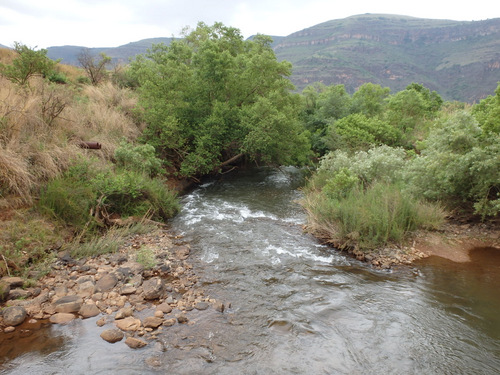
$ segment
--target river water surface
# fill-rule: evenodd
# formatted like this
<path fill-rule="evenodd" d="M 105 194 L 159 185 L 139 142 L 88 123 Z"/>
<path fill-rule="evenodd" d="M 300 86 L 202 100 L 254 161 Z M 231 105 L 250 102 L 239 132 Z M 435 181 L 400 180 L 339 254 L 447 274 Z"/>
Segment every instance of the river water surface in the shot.
<path fill-rule="evenodd" d="M 2 374 L 116 373 L 131 374 L 153 373 L 192 374 L 500 374 L 500 259 L 492 249 L 478 249 L 471 253 L 474 264 L 459 264 L 437 258 L 430 258 L 412 267 L 382 272 L 323 246 L 301 231 L 306 216 L 295 201 L 300 198 L 299 188 L 302 178 L 298 169 L 261 169 L 242 172 L 206 183 L 183 198 L 183 210 L 172 222 L 173 230 L 182 234 L 192 248 L 191 259 L 206 293 L 226 303 L 224 314 L 212 310 L 189 313 L 191 325 L 178 325 L 168 329 L 158 342 L 140 350 L 133 351 L 121 343 L 111 345 L 101 340 L 93 318 L 66 326 L 43 330 L 27 344 L 27 350 L 4 364 Z"/>

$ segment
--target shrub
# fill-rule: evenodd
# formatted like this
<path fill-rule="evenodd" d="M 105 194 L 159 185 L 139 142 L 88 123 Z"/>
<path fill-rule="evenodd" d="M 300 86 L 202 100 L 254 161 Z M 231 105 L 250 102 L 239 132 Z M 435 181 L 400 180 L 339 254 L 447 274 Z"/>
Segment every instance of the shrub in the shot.
<path fill-rule="evenodd" d="M 151 145 L 147 144 L 137 145 L 135 146 L 123 140 L 115 151 L 115 157 L 117 165 L 129 169 L 152 176 L 159 175 L 162 171 L 162 160 L 156 157 L 155 152 L 155 148 Z"/>
<path fill-rule="evenodd" d="M 420 156 L 412 160 L 405 173 L 406 180 L 409 188 L 413 193 L 428 199 L 445 201 L 449 206 L 466 205 L 482 216 L 496 216 L 500 211 L 500 178 L 498 172 L 500 168 L 500 135 L 490 132 L 488 137 L 483 137 L 483 132 L 473 117 L 465 112 L 459 112 L 449 117 L 444 123 L 436 125 L 431 131 Z"/>

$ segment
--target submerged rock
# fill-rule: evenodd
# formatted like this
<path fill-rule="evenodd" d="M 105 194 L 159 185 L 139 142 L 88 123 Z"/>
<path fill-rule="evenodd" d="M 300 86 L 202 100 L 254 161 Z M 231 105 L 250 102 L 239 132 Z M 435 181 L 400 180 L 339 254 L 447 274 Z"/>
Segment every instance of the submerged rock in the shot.
<path fill-rule="evenodd" d="M 134 349 L 141 348 L 147 345 L 148 344 L 144 341 L 133 337 L 128 337 L 125 342 L 130 348 Z"/>
<path fill-rule="evenodd" d="M 100 337 L 106 341 L 111 343 L 115 343 L 120 341 L 124 338 L 124 334 L 121 330 L 117 329 L 107 329 L 101 333 Z"/>

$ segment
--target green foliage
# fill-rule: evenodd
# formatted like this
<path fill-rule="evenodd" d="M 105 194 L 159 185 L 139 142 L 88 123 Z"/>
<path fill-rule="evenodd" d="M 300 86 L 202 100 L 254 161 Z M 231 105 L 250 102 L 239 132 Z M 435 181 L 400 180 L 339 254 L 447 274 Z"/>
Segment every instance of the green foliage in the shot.
<path fill-rule="evenodd" d="M 330 150 L 341 149 L 348 149 L 352 150 L 367 149 L 373 146 L 382 144 L 391 145 L 396 145 L 401 135 L 398 129 L 377 118 L 368 118 L 363 114 L 355 113 L 342 118 L 334 122 L 328 127 L 327 134 L 324 141 Z"/>
<path fill-rule="evenodd" d="M 415 193 L 432 200 L 441 200 L 451 205 L 460 202 L 474 207 L 476 213 L 486 216 L 498 214 L 500 199 L 500 176 L 498 172 L 500 168 L 500 135 L 492 132 L 488 137 L 484 137 L 484 132 L 472 116 L 465 112 L 459 112 L 452 115 L 448 119 L 431 130 L 420 156 L 412 161 L 406 173 L 409 186 Z"/>
<path fill-rule="evenodd" d="M 311 180 L 311 186 L 315 189 L 322 189 L 326 182 L 328 180 L 343 170 L 348 171 L 351 175 L 355 176 L 366 186 L 376 181 L 383 181 L 389 183 L 395 183 L 402 180 L 402 170 L 406 163 L 406 152 L 400 148 L 393 148 L 384 145 L 365 151 L 359 151 L 353 154 L 347 152 L 342 150 L 331 152 L 323 157 L 315 174 Z"/>
<path fill-rule="evenodd" d="M 15 42 L 14 50 L 16 51 L 17 56 L 13 61 L 11 65 L 0 64 L 0 74 L 1 74 L 11 81 L 21 85 L 26 85 L 31 77 L 38 75 L 45 77 L 50 77 L 53 72 L 57 62 L 52 60 L 47 57 L 47 49 L 42 49 L 37 51 L 21 43 Z"/>
<path fill-rule="evenodd" d="M 494 95 L 495 96 L 489 96 L 482 100 L 478 104 L 474 106 L 472 112 L 479 123 L 484 132 L 486 137 L 490 133 L 500 134 L 500 81 Z"/>
<path fill-rule="evenodd" d="M 389 96 L 390 90 L 388 87 L 383 88 L 379 85 L 371 83 L 366 83 L 361 86 L 358 89 L 352 96 L 352 107 L 351 111 L 354 113 L 361 113 L 368 117 L 376 116 L 381 114 L 385 107 L 385 99 Z"/>
<path fill-rule="evenodd" d="M 115 151 L 116 164 L 123 168 L 133 170 L 151 176 L 155 176 L 162 173 L 162 160 L 156 157 L 155 148 L 149 144 L 133 145 L 123 140 Z"/>
<path fill-rule="evenodd" d="M 69 82 L 67 76 L 62 73 L 55 70 L 53 70 L 53 71 L 49 73 L 47 77 L 49 81 L 54 83 L 61 84 L 66 84 Z"/>
<path fill-rule="evenodd" d="M 114 213 L 124 216 L 148 216 L 157 219 L 165 220 L 175 215 L 179 208 L 175 193 L 169 190 L 165 185 L 165 181 L 157 177 L 153 178 L 143 173 L 131 169 L 119 168 L 113 169 L 111 165 L 98 166 L 91 160 L 77 161 L 63 176 L 49 182 L 41 192 L 39 204 L 42 211 L 52 215 L 66 224 L 82 229 L 89 224 L 91 230 L 97 223 L 99 214 L 105 213 L 109 214 Z"/>
<path fill-rule="evenodd" d="M 143 136 L 144 141 L 154 146 L 162 158 L 170 160 L 182 176 L 189 177 L 218 171 L 225 162 L 242 156 L 268 163 L 279 163 L 305 160 L 309 148 L 303 145 L 308 142 L 297 122 L 298 113 L 294 106 L 293 96 L 289 91 L 292 87 L 287 78 L 290 74 L 291 66 L 286 62 L 278 62 L 270 46 L 271 38 L 260 35 L 244 42 L 239 30 L 217 23 L 212 26 L 201 24 L 182 40 L 174 41 L 168 46 L 155 44 L 147 55 L 137 57 L 131 64 L 130 75 L 139 85 L 140 103 L 145 108 L 144 118 L 148 125 Z"/>

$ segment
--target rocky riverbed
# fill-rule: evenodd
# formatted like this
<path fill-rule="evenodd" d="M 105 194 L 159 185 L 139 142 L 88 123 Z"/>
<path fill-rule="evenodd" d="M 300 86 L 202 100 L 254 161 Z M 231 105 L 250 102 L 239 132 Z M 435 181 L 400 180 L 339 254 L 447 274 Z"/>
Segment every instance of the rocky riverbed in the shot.
<path fill-rule="evenodd" d="M 0 280 L 0 348 L 6 342 L 15 342 L 16 338 L 29 335 L 30 331 L 52 324 L 66 324 L 76 319 L 83 319 L 98 316 L 97 325 L 102 328 L 101 338 L 111 343 L 124 340 L 130 348 L 144 347 L 160 333 L 173 325 L 189 323 L 187 312 L 194 309 L 201 310 L 214 309 L 223 313 L 226 305 L 207 296 L 198 285 L 198 279 L 188 261 L 191 248 L 166 230 L 162 229 L 150 234 L 131 236 L 117 253 L 76 260 L 63 251 L 52 265 L 50 273 L 31 286 L 26 287 L 26 281 L 18 277 L 5 277 Z"/>

